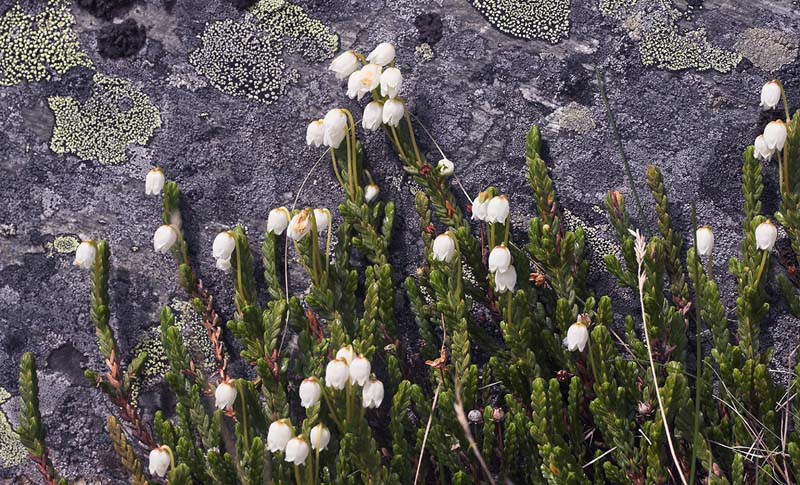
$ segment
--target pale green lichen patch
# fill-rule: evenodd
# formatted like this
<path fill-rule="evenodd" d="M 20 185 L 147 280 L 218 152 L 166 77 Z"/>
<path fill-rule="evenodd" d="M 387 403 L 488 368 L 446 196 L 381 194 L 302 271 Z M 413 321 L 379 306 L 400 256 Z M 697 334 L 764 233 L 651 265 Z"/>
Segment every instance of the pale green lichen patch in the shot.
<path fill-rule="evenodd" d="M 432 48 L 430 44 L 425 42 L 415 47 L 415 56 L 418 61 L 422 63 L 429 62 L 434 59 L 434 53 Z"/>
<path fill-rule="evenodd" d="M 80 239 L 74 235 L 65 234 L 56 236 L 53 240 L 45 243 L 46 257 L 52 257 L 57 254 L 61 255 L 74 253 L 80 243 Z"/>
<path fill-rule="evenodd" d="M 565 106 L 558 108 L 554 112 L 547 116 L 545 120 L 548 124 L 548 128 L 557 130 L 561 129 L 584 135 L 594 130 L 596 125 L 590 109 L 585 106 L 575 102 L 571 102 Z"/>
<path fill-rule="evenodd" d="M 288 70 L 282 56 L 283 46 L 282 42 L 254 23 L 226 20 L 209 24 L 201 36 L 202 45 L 190 55 L 190 62 L 200 74 L 206 76 L 214 87 L 227 94 L 246 97 L 268 103 L 273 102 L 284 93 L 288 84 L 299 79 L 295 70 Z"/>
<path fill-rule="evenodd" d="M 470 0 L 474 7 L 486 17 L 488 21 L 500 31 L 519 38 L 543 40 L 553 43 L 557 42 L 568 36 L 569 30 L 570 0 Z"/>
<path fill-rule="evenodd" d="M 286 47 L 299 51 L 303 58 L 311 62 L 318 62 L 332 57 L 339 48 L 339 37 L 332 29 L 320 21 L 309 17 L 302 7 L 283 0 L 261 0 L 250 8 L 250 13 L 257 18 L 262 26 L 268 29 L 271 34 L 280 37 L 287 37 L 293 40 Z"/>
<path fill-rule="evenodd" d="M 6 468 L 18 465 L 26 459 L 27 455 L 27 451 L 20 441 L 18 435 L 12 428 L 6 415 L 0 410 L 0 468 Z M 0 406 L 9 400 L 11 396 L 4 388 L 0 387 Z"/>
<path fill-rule="evenodd" d="M 66 0 L 49 0 L 39 13 L 29 14 L 17 3 L 0 18 L 0 86 L 12 86 L 25 81 L 31 82 L 51 78 L 52 71 L 61 75 L 71 68 L 77 66 L 91 66 L 92 62 L 86 54 L 81 50 L 77 35 L 72 29 L 74 19 L 69 9 L 70 2 Z"/>
<path fill-rule="evenodd" d="M 636 6 L 638 0 L 599 0 L 599 9 L 604 16 L 618 18 L 634 7 Z"/>
<path fill-rule="evenodd" d="M 55 115 L 55 125 L 49 147 L 56 153 L 73 153 L 83 160 L 96 160 L 103 164 L 121 163 L 127 160 L 126 148 L 132 144 L 145 145 L 151 138 L 155 129 L 161 126 L 160 110 L 152 103 L 147 95 L 134 88 L 129 81 L 110 77 L 97 73 L 94 77 L 93 95 L 83 104 L 71 97 L 56 96 L 48 99 L 49 105 Z"/>
<path fill-rule="evenodd" d="M 751 28 L 741 34 L 735 46 L 739 52 L 756 66 L 770 72 L 776 71 L 785 65 L 795 60 L 798 54 L 798 41 L 781 31 L 761 28 Z"/>

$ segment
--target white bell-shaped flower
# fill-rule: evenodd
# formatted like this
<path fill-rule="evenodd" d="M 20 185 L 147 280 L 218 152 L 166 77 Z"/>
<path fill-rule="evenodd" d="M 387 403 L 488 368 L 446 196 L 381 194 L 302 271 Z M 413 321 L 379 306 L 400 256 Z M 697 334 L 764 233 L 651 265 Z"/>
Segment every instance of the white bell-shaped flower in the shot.
<path fill-rule="evenodd" d="M 326 367 L 325 380 L 326 386 L 338 390 L 344 389 L 349 378 L 348 363 L 344 359 L 338 358 L 329 362 Z"/>
<path fill-rule="evenodd" d="M 348 118 L 344 110 L 337 108 L 330 110 L 327 112 L 323 121 L 324 130 L 323 141 L 324 145 L 333 148 L 338 148 L 346 135 Z"/>
<path fill-rule="evenodd" d="M 349 376 L 351 385 L 356 385 L 363 386 L 369 377 L 371 372 L 371 365 L 369 360 L 360 355 L 353 359 L 349 366 Z"/>
<path fill-rule="evenodd" d="M 356 355 L 352 345 L 348 344 L 340 348 L 337 352 L 335 356 L 336 359 L 341 359 L 345 360 L 348 365 L 352 362 Z"/>
<path fill-rule="evenodd" d="M 162 191 L 166 181 L 164 171 L 160 168 L 153 168 L 147 173 L 145 183 L 145 191 L 146 195 L 158 195 Z"/>
<path fill-rule="evenodd" d="M 486 191 L 482 191 L 473 199 L 472 204 L 472 219 L 475 220 L 486 221 L 487 217 L 488 205 L 491 198 L 490 193 Z"/>
<path fill-rule="evenodd" d="M 271 210 L 268 216 L 266 231 L 276 235 L 282 234 L 288 226 L 290 218 L 290 212 L 284 207 L 280 207 Z"/>
<path fill-rule="evenodd" d="M 230 259 L 231 256 L 236 246 L 236 242 L 232 231 L 222 231 L 214 238 L 212 250 L 214 258 L 221 259 Z"/>
<path fill-rule="evenodd" d="M 311 378 L 304 379 L 299 387 L 299 394 L 302 407 L 307 408 L 314 406 L 320 401 L 322 390 L 319 381 L 314 377 L 309 377 Z"/>
<path fill-rule="evenodd" d="M 582 353 L 589 339 L 589 333 L 586 324 L 582 321 L 578 321 L 570 326 L 567 332 L 567 336 L 563 340 L 563 345 L 570 351 L 577 350 Z"/>
<path fill-rule="evenodd" d="M 508 198 L 504 195 L 500 195 L 492 198 L 488 204 L 486 216 L 486 221 L 493 223 L 505 223 L 509 215 L 510 207 Z"/>
<path fill-rule="evenodd" d="M 754 142 L 754 154 L 756 158 L 765 161 L 769 160 L 773 157 L 775 150 L 770 148 L 768 146 L 763 134 L 757 136 Z"/>
<path fill-rule="evenodd" d="M 764 130 L 763 137 L 769 149 L 773 149 L 779 151 L 783 149 L 787 136 L 787 129 L 785 123 L 781 120 L 775 120 L 768 123 Z"/>
<path fill-rule="evenodd" d="M 328 229 L 330 220 L 330 212 L 326 209 L 314 209 L 314 215 L 317 231 L 317 233 L 321 235 L 325 233 Z"/>
<path fill-rule="evenodd" d="M 432 252 L 434 259 L 440 261 L 451 262 L 456 252 L 455 249 L 455 242 L 451 233 L 450 232 L 446 232 L 436 237 L 433 243 Z"/>
<path fill-rule="evenodd" d="M 232 268 L 230 258 L 226 259 L 221 258 L 215 260 L 215 267 L 220 270 L 224 272 L 229 272 Z"/>
<path fill-rule="evenodd" d="M 380 191 L 379 187 L 375 184 L 370 184 L 365 187 L 364 194 L 365 199 L 367 203 L 369 203 L 376 199 Z"/>
<path fill-rule="evenodd" d="M 395 58 L 396 53 L 394 45 L 388 42 L 383 42 L 376 47 L 367 57 L 367 61 L 382 66 L 384 66 L 391 63 Z"/>
<path fill-rule="evenodd" d="M 288 237 L 295 241 L 299 241 L 308 234 L 311 232 L 311 224 L 310 219 L 311 209 L 307 208 L 294 215 L 289 223 L 287 233 Z"/>
<path fill-rule="evenodd" d="M 271 423 L 268 430 L 267 445 L 269 451 L 273 453 L 285 450 L 289 441 L 293 436 L 294 432 L 290 422 L 288 419 L 281 419 Z"/>
<path fill-rule="evenodd" d="M 362 123 L 362 127 L 367 130 L 374 131 L 381 127 L 383 120 L 383 104 L 377 101 L 369 102 L 364 109 Z"/>
<path fill-rule="evenodd" d="M 384 387 L 382 382 L 375 378 L 370 378 L 364 385 L 362 391 L 362 406 L 365 408 L 378 408 L 382 403 L 384 396 Z"/>
<path fill-rule="evenodd" d="M 492 249 L 489 255 L 488 262 L 490 272 L 504 271 L 508 269 L 512 261 L 512 257 L 509 249 L 504 245 L 499 245 Z"/>
<path fill-rule="evenodd" d="M 709 256 L 713 253 L 714 237 L 712 230 L 709 226 L 702 226 L 696 230 L 696 242 L 698 255 L 703 256 Z"/>
<path fill-rule="evenodd" d="M 379 87 L 380 83 L 382 68 L 376 64 L 368 64 L 355 73 L 351 74 L 348 80 L 348 86 L 347 95 L 352 99 L 353 92 L 359 101 L 363 97 Z"/>
<path fill-rule="evenodd" d="M 166 476 L 172 461 L 170 447 L 163 445 L 152 450 L 149 454 L 149 471 L 151 475 L 155 475 L 162 478 Z"/>
<path fill-rule="evenodd" d="M 776 226 L 770 221 L 768 220 L 758 225 L 755 231 L 755 236 L 757 247 L 759 250 L 771 251 L 775 244 L 778 235 Z"/>
<path fill-rule="evenodd" d="M 348 50 L 334 58 L 329 67 L 329 70 L 334 72 L 337 79 L 340 80 L 347 78 L 352 73 L 358 69 L 359 63 L 358 57 L 356 55 L 352 50 Z"/>
<path fill-rule="evenodd" d="M 301 436 L 297 437 L 294 437 L 290 439 L 286 446 L 285 453 L 285 461 L 299 466 L 304 464 L 309 454 L 310 450 L 308 442 Z"/>
<path fill-rule="evenodd" d="M 346 96 L 351 99 L 354 99 L 359 96 L 359 92 L 361 88 L 361 84 L 362 78 L 364 74 L 361 70 L 357 70 L 349 75 L 347 85 Z"/>
<path fill-rule="evenodd" d="M 162 225 L 155 231 L 153 240 L 154 250 L 159 253 L 166 254 L 173 247 L 177 240 L 178 234 L 174 227 L 170 225 Z"/>
<path fill-rule="evenodd" d="M 82 269 L 92 269 L 94 263 L 96 258 L 97 250 L 96 243 L 92 240 L 88 240 L 80 243 L 77 247 L 74 260 L 72 264 Z"/>
<path fill-rule="evenodd" d="M 230 409 L 233 405 L 237 397 L 237 391 L 235 387 L 228 382 L 221 382 L 217 387 L 215 391 L 215 407 L 218 409 Z"/>
<path fill-rule="evenodd" d="M 779 103 L 781 99 L 781 86 L 777 81 L 773 80 L 768 82 L 762 87 L 760 99 L 760 106 L 764 109 L 774 109 Z"/>
<path fill-rule="evenodd" d="M 513 265 L 508 267 L 504 270 L 498 270 L 495 274 L 495 289 L 498 293 L 502 293 L 506 291 L 514 291 L 517 279 L 517 275 L 515 267 Z"/>
<path fill-rule="evenodd" d="M 330 430 L 323 424 L 319 423 L 311 429 L 309 436 L 312 449 L 321 451 L 325 450 L 330 442 L 331 436 Z"/>
<path fill-rule="evenodd" d="M 403 82 L 402 74 L 400 70 L 394 67 L 389 67 L 380 75 L 380 81 L 381 95 L 391 98 L 395 98 L 401 87 Z"/>
<path fill-rule="evenodd" d="M 444 158 L 439 161 L 437 165 L 437 169 L 442 176 L 451 176 L 454 172 L 454 166 L 453 162 L 448 159 Z"/>
<path fill-rule="evenodd" d="M 395 99 L 388 99 L 384 104 L 382 113 L 383 123 L 393 127 L 398 126 L 403 117 L 405 112 L 405 108 L 401 100 Z"/>
<path fill-rule="evenodd" d="M 309 146 L 313 144 L 316 147 L 323 145 L 324 141 L 325 130 L 324 121 L 323 119 L 313 120 L 307 127 L 306 136 L 306 142 Z"/>

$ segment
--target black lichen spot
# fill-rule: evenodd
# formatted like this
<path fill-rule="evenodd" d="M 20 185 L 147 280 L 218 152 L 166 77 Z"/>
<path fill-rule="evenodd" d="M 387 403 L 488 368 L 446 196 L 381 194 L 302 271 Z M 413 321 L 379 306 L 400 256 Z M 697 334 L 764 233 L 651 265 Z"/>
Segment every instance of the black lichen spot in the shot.
<path fill-rule="evenodd" d="M 100 18 L 111 19 L 116 15 L 132 4 L 135 0 L 77 0 L 77 4 L 86 10 L 94 16 Z"/>
<path fill-rule="evenodd" d="M 251 7 L 256 4 L 260 0 L 226 0 L 231 4 L 238 10 L 242 11 L 247 9 Z"/>
<path fill-rule="evenodd" d="M 415 19 L 414 23 L 419 32 L 419 41 L 422 43 L 427 43 L 432 45 L 441 40 L 443 33 L 443 26 L 441 16 L 437 13 L 431 12 L 418 15 Z"/>
<path fill-rule="evenodd" d="M 120 24 L 113 24 L 103 27 L 97 34 L 98 49 L 101 56 L 113 59 L 117 59 L 131 56 L 139 52 L 145 44 L 146 40 L 146 32 L 144 26 L 140 26 L 132 19 L 128 19 Z"/>

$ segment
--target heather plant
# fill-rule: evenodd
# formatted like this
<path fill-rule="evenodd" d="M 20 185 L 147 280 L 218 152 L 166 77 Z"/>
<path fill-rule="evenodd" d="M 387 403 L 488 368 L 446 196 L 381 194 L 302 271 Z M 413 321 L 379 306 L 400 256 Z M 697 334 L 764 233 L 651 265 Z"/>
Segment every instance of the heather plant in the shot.
<path fill-rule="evenodd" d="M 103 241 L 83 241 L 74 263 L 90 272 L 90 313 L 106 370 L 86 370 L 87 379 L 115 405 L 107 426 L 114 448 L 133 483 L 359 483 L 715 483 L 794 483 L 800 473 L 800 421 L 792 408 L 800 367 L 793 370 L 785 390 L 771 377 L 772 351 L 761 344 L 759 330 L 769 313 L 767 288 L 778 230 L 762 213 L 762 160 L 779 157 L 781 208 L 774 218 L 787 232 L 795 255 L 776 257 L 787 271 L 779 271 L 777 285 L 791 313 L 800 319 L 796 261 L 800 254 L 800 114 L 790 118 L 781 84 L 770 81 L 762 93 L 762 105 L 771 110 L 783 98 L 787 120 L 772 122 L 743 156 L 742 185 L 744 200 L 741 254 L 727 265 L 737 282 L 736 323 L 729 325 L 713 269 L 713 229 L 695 222 L 691 246 L 673 225 L 664 179 L 656 166 L 647 167 L 646 180 L 655 202 L 656 232 L 648 239 L 634 226 L 621 193 L 610 191 L 605 202 L 621 251 L 605 258 L 607 270 L 640 304 L 636 312 L 616 322 L 610 296 L 596 294 L 587 282 L 586 236 L 583 228 L 568 229 L 543 157 L 541 133 L 533 126 L 527 133 L 524 153 L 534 205 L 526 239 L 511 229 L 512 196 L 488 186 L 462 207 L 455 164 L 443 156 L 435 165 L 428 161 L 416 136 L 429 133 L 407 110 L 393 44 L 383 43 L 367 56 L 350 50 L 330 64 L 351 98 L 371 97 L 360 118 L 363 131 L 383 130 L 402 166 L 421 189 L 413 196 L 425 260 L 414 275 L 398 275 L 391 265 L 395 205 L 384 199 L 366 163 L 354 115 L 338 107 L 307 126 L 306 143 L 326 147 L 331 171 L 343 191 L 336 218 L 328 208 L 275 208 L 269 212 L 260 248 L 263 274 L 256 276 L 250 235 L 240 226 L 217 234 L 211 249 L 218 269 L 229 273 L 234 290 L 234 310 L 224 325 L 193 261 L 182 228 L 180 187 L 159 168 L 147 173 L 145 192 L 163 197 L 162 225 L 154 232 L 154 251 L 174 256 L 179 283 L 203 319 L 215 361 L 210 373 L 183 339 L 169 307 L 160 312 L 161 339 L 170 368 L 164 378 L 175 397 L 174 409 L 157 410 L 151 423 L 144 419 L 131 390 L 149 356 L 143 352 L 125 363 L 110 323 L 110 247 Z M 48 458 L 44 425 L 38 411 L 35 361 L 29 353 L 21 360 L 21 436 L 46 483 L 63 481 Z M 310 287 L 303 295 L 290 294 L 286 267 L 289 254 L 303 267 Z M 230 373 L 222 332 L 229 332 L 247 369 L 238 376 Z M 256 288 L 263 284 L 269 299 L 262 301 Z"/>

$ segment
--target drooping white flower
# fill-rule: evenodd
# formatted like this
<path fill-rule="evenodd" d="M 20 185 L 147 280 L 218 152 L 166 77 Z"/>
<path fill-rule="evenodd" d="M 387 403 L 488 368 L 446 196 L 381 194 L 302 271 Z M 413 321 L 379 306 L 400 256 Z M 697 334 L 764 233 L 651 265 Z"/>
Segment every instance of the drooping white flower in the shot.
<path fill-rule="evenodd" d="M 232 407 L 237 397 L 237 391 L 235 387 L 228 382 L 221 382 L 217 387 L 215 391 L 215 407 L 218 409 L 228 409 Z"/>
<path fill-rule="evenodd" d="M 325 128 L 323 119 L 319 119 L 313 121 L 308 125 L 306 133 L 306 142 L 309 146 L 313 144 L 316 148 L 320 146 L 324 143 Z"/>
<path fill-rule="evenodd" d="M 311 429 L 309 436 L 312 449 L 322 451 L 326 449 L 331 439 L 331 434 L 328 428 L 324 424 L 320 423 Z"/>
<path fill-rule="evenodd" d="M 382 115 L 384 123 L 390 126 L 396 127 L 403 118 L 405 111 L 402 101 L 395 99 L 389 99 L 384 103 Z"/>
<path fill-rule="evenodd" d="M 326 209 L 314 209 L 314 216 L 318 235 L 324 234 L 328 230 L 330 219 L 330 212 Z"/>
<path fill-rule="evenodd" d="M 768 82 L 762 87 L 760 104 L 761 108 L 766 110 L 775 108 L 781 100 L 781 86 L 777 81 L 773 80 Z"/>
<path fill-rule="evenodd" d="M 230 259 L 231 256 L 236 246 L 236 242 L 232 231 L 223 231 L 216 236 L 213 242 L 213 257 L 219 259 Z"/>
<path fill-rule="evenodd" d="M 382 382 L 375 378 L 370 378 L 364 385 L 362 391 L 362 404 L 364 408 L 378 408 L 382 402 L 384 395 L 384 387 Z"/>
<path fill-rule="evenodd" d="M 570 351 L 578 350 L 582 353 L 589 339 L 589 334 L 587 324 L 583 319 L 578 319 L 580 320 L 570 326 L 567 332 L 567 336 L 563 340 L 563 345 Z"/>
<path fill-rule="evenodd" d="M 510 251 L 506 246 L 501 244 L 492 249 L 489 255 L 488 262 L 490 272 L 494 273 L 498 271 L 504 271 L 508 269 L 512 261 L 512 257 Z"/>
<path fill-rule="evenodd" d="M 473 199 L 472 204 L 472 220 L 478 220 L 485 221 L 487 217 L 488 204 L 491 199 L 489 191 L 482 191 Z"/>
<path fill-rule="evenodd" d="M 216 259 L 215 264 L 216 268 L 223 271 L 223 272 L 227 272 L 231 270 L 232 268 L 230 258 L 226 259 L 220 258 L 221 259 Z"/>
<path fill-rule="evenodd" d="M 151 475 L 156 475 L 163 478 L 166 474 L 171 464 L 171 451 L 169 447 L 165 445 L 159 447 L 152 450 L 149 454 L 149 471 Z"/>
<path fill-rule="evenodd" d="M 287 419 L 281 419 L 271 423 L 268 430 L 267 442 L 267 446 L 270 452 L 274 453 L 280 451 L 284 451 L 286 448 L 288 443 L 294 434 L 290 421 Z"/>
<path fill-rule="evenodd" d="M 492 198 L 488 203 L 486 215 L 486 221 L 493 223 L 505 223 L 509 215 L 510 209 L 508 198 L 504 195 L 500 195 Z"/>
<path fill-rule="evenodd" d="M 334 72 L 337 79 L 342 80 L 358 69 L 359 62 L 357 57 L 352 50 L 348 50 L 334 58 L 329 67 L 329 70 Z"/>
<path fill-rule="evenodd" d="M 308 443 L 301 435 L 290 439 L 286 446 L 285 453 L 285 461 L 297 465 L 303 465 L 308 457 L 310 450 Z"/>
<path fill-rule="evenodd" d="M 376 47 L 367 57 L 367 60 L 371 63 L 377 64 L 381 66 L 384 66 L 390 63 L 394 60 L 396 54 L 394 45 L 388 42 L 383 42 Z"/>
<path fill-rule="evenodd" d="M 351 98 L 363 99 L 363 97 L 379 87 L 382 68 L 376 64 L 368 64 L 357 71 L 352 73 L 348 79 L 348 83 L 347 96 Z"/>
<path fill-rule="evenodd" d="M 714 243 L 714 236 L 712 230 L 709 226 L 702 226 L 696 230 L 696 242 L 698 255 L 703 256 L 709 256 L 712 254 Z"/>
<path fill-rule="evenodd" d="M 166 181 L 164 171 L 160 168 L 157 167 L 152 169 L 147 173 L 145 183 L 145 191 L 146 195 L 158 195 L 162 191 Z"/>
<path fill-rule="evenodd" d="M 295 241 L 299 241 L 308 234 L 310 233 L 311 229 L 310 217 L 311 209 L 306 208 L 294 215 L 289 223 L 287 233 L 288 237 Z"/>
<path fill-rule="evenodd" d="M 290 212 L 284 207 L 280 207 L 271 210 L 268 216 L 266 231 L 276 235 L 282 234 L 288 226 L 290 218 Z"/>
<path fill-rule="evenodd" d="M 91 269 L 96 259 L 97 249 L 95 241 L 91 240 L 80 242 L 76 250 L 75 258 L 72 264 L 82 269 Z"/>
<path fill-rule="evenodd" d="M 438 172 L 443 176 L 451 176 L 454 172 L 454 166 L 453 162 L 448 159 L 444 158 L 440 160 L 437 165 Z"/>
<path fill-rule="evenodd" d="M 400 70 L 394 67 L 389 67 L 380 75 L 380 81 L 381 95 L 391 98 L 395 98 L 401 87 L 403 82 L 402 74 Z"/>
<path fill-rule="evenodd" d="M 178 234 L 174 227 L 170 225 L 162 225 L 155 231 L 153 240 L 154 250 L 159 253 L 166 254 L 173 246 L 177 240 Z"/>
<path fill-rule="evenodd" d="M 768 123 L 764 130 L 763 136 L 768 148 L 780 151 L 783 149 L 787 136 L 787 129 L 785 123 L 781 120 L 775 120 Z"/>
<path fill-rule="evenodd" d="M 503 270 L 498 270 L 495 274 L 495 289 L 498 293 L 502 293 L 506 291 L 514 291 L 517 279 L 517 275 L 515 267 L 512 265 Z"/>
<path fill-rule="evenodd" d="M 455 254 L 455 242 L 450 232 L 446 232 L 441 234 L 435 238 L 432 249 L 433 256 L 435 260 L 448 262 L 452 261 Z"/>
<path fill-rule="evenodd" d="M 341 390 L 345 388 L 349 376 L 348 365 L 347 361 L 341 358 L 336 358 L 328 363 L 326 367 L 325 380 L 326 387 L 331 387 L 337 390 Z"/>
<path fill-rule="evenodd" d="M 314 377 L 309 377 L 311 378 L 304 379 L 299 387 L 299 394 L 302 407 L 307 408 L 314 406 L 319 402 L 322 391 L 319 381 Z"/>
<path fill-rule="evenodd" d="M 755 231 L 755 237 L 758 249 L 762 250 L 771 251 L 775 244 L 777 237 L 777 227 L 770 221 L 768 220 L 758 225 Z"/>
<path fill-rule="evenodd" d="M 769 148 L 763 134 L 757 136 L 754 142 L 754 154 L 756 158 L 765 161 L 770 160 L 773 156 L 775 150 Z"/>
<path fill-rule="evenodd" d="M 363 74 L 359 69 L 349 75 L 347 85 L 346 96 L 351 99 L 355 99 L 359 94 L 361 86 L 361 82 Z"/>
<path fill-rule="evenodd" d="M 341 359 L 345 360 L 348 365 L 352 362 L 356 355 L 352 345 L 347 344 L 338 350 L 335 356 L 336 359 Z"/>
<path fill-rule="evenodd" d="M 380 191 L 379 187 L 374 184 L 370 184 L 365 187 L 365 195 L 364 195 L 366 202 L 370 203 L 377 197 Z"/>
<path fill-rule="evenodd" d="M 363 386 L 369 377 L 371 372 L 371 365 L 369 360 L 361 355 L 359 355 L 353 359 L 349 366 L 349 376 L 351 384 L 356 384 L 360 386 Z"/>
<path fill-rule="evenodd" d="M 367 130 L 374 131 L 380 128 L 383 121 L 382 119 L 383 115 L 383 103 L 376 101 L 372 101 L 365 106 L 362 122 L 362 127 Z"/>
<path fill-rule="evenodd" d="M 343 110 L 338 108 L 328 110 L 323 121 L 324 130 L 323 141 L 324 145 L 333 148 L 338 148 L 346 135 L 347 123 L 347 116 Z"/>

